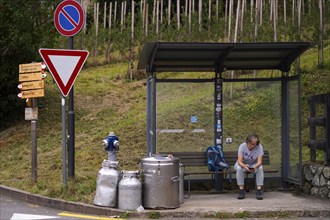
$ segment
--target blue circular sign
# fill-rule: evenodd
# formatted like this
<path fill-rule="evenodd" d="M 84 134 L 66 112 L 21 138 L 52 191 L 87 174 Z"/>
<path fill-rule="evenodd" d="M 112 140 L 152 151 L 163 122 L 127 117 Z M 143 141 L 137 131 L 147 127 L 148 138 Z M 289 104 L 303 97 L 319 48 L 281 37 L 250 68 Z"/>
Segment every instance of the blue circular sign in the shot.
<path fill-rule="evenodd" d="M 84 21 L 84 13 L 82 8 L 80 4 L 77 2 L 73 0 L 68 0 L 61 2 L 58 6 L 55 11 L 54 18 L 54 23 L 56 28 L 61 35 L 69 37 L 74 35 L 78 33 L 82 28 Z"/>

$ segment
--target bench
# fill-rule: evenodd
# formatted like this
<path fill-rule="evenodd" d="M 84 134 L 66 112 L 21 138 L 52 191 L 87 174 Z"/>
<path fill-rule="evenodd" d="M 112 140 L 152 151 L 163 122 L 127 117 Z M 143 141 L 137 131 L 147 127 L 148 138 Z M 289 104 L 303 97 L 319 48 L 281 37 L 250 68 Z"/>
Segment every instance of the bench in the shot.
<path fill-rule="evenodd" d="M 184 175 L 188 177 L 188 191 L 190 191 L 190 175 L 203 175 L 207 174 L 211 175 L 215 182 L 215 189 L 218 191 L 223 191 L 223 186 L 222 181 L 224 177 L 226 177 L 230 172 L 225 170 L 223 171 L 208 171 L 207 166 L 207 159 L 206 152 L 160 152 L 161 155 L 166 155 L 170 154 L 180 159 L 180 163 L 182 163 L 184 167 L 206 167 L 205 171 L 189 172 L 185 172 Z M 234 165 L 237 160 L 237 151 L 225 151 L 223 152 L 226 162 L 230 164 L 232 174 L 235 173 L 234 169 Z M 263 165 L 270 165 L 270 161 L 269 152 L 265 150 L 263 157 Z M 276 173 L 280 171 L 273 169 L 264 169 L 264 173 Z M 246 178 L 248 177 L 249 173 L 247 173 Z"/>

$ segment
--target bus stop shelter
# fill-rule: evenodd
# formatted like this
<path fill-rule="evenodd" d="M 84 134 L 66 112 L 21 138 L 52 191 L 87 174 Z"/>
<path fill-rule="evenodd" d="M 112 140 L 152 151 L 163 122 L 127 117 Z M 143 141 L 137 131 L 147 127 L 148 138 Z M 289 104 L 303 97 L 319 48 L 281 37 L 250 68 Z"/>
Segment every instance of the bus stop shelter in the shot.
<path fill-rule="evenodd" d="M 280 151 L 280 177 L 285 188 L 290 183 L 301 184 L 301 171 L 302 167 L 301 150 L 302 146 L 301 139 L 301 116 L 300 71 L 290 71 L 291 67 L 295 60 L 312 45 L 308 42 L 255 43 L 213 43 L 179 42 L 147 42 L 140 54 L 138 69 L 146 71 L 147 75 L 147 103 L 146 154 L 149 156 L 158 152 L 160 135 L 173 135 L 173 133 L 185 133 L 184 129 L 166 129 L 160 130 L 159 125 L 161 123 L 157 115 L 161 113 L 156 109 L 162 100 L 157 91 L 165 89 L 158 86 L 163 83 L 175 85 L 169 89 L 167 97 L 174 96 L 181 96 L 173 88 L 185 83 L 191 83 L 195 85 L 205 82 L 212 91 L 212 110 L 210 114 L 212 127 L 210 130 L 204 129 L 193 129 L 192 132 L 202 132 L 212 135 L 212 143 L 204 143 L 214 145 L 223 145 L 225 140 L 226 124 L 223 112 L 226 108 L 223 98 L 224 83 L 258 83 L 257 86 L 267 82 L 276 83 L 279 89 L 278 98 L 279 102 L 274 105 L 279 114 L 279 145 Z M 237 78 L 225 77 L 224 72 L 233 70 L 249 71 L 254 70 L 271 70 L 280 71 L 280 74 L 274 77 L 253 77 Z M 173 77 L 173 73 L 181 74 L 179 72 L 207 73 L 211 72 L 212 77 L 182 78 Z M 189 123 L 193 124 L 199 120 L 197 116 L 191 115 Z M 175 144 L 168 139 L 164 142 L 170 147 Z M 171 77 L 161 76 L 166 72 L 171 73 Z M 181 138 L 171 138 L 177 141 Z M 171 108 L 170 103 L 166 107 Z M 194 135 L 189 137 L 194 139 Z M 183 94 L 188 96 L 192 94 Z"/>

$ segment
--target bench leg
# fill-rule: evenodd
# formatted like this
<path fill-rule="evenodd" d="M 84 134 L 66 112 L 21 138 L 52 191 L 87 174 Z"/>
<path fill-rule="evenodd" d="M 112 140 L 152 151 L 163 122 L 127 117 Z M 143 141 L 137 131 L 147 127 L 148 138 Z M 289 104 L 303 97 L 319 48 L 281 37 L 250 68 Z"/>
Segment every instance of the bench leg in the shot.
<path fill-rule="evenodd" d="M 188 194 L 184 194 L 184 198 L 186 199 L 190 198 L 191 187 L 190 183 L 191 185 L 191 182 L 190 175 L 185 174 L 187 175 L 184 176 L 188 176 L 188 181 L 187 179 L 188 187 Z"/>
<path fill-rule="evenodd" d="M 223 191 L 223 174 L 221 173 L 216 173 L 215 175 L 214 173 L 215 188 L 216 191 Z"/>

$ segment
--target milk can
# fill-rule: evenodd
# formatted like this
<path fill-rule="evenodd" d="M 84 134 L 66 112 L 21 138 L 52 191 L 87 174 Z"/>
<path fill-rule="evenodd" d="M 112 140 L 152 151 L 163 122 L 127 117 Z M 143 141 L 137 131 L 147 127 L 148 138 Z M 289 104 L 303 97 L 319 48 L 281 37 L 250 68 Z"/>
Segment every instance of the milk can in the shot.
<path fill-rule="evenodd" d="M 141 167 L 143 175 L 142 187 L 143 189 L 143 206 L 146 208 L 151 208 L 156 209 L 161 208 L 176 208 L 180 206 L 179 195 L 179 159 L 172 157 L 165 157 L 157 155 L 153 157 L 149 157 L 142 159 L 141 163 Z"/>
<path fill-rule="evenodd" d="M 118 208 L 124 210 L 135 210 L 140 206 L 142 205 L 142 185 L 140 181 L 138 179 L 138 171 L 122 171 L 122 177 L 119 183 L 118 188 Z"/>
<path fill-rule="evenodd" d="M 102 168 L 99 170 L 97 179 L 96 190 L 96 194 L 94 198 L 94 204 L 99 206 L 116 207 L 117 201 L 117 188 L 120 176 L 118 169 L 119 162 L 118 161 L 114 161 L 104 160 L 102 163 Z"/>

